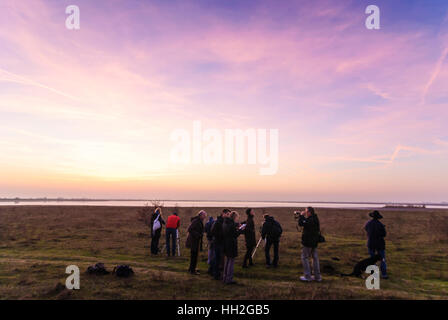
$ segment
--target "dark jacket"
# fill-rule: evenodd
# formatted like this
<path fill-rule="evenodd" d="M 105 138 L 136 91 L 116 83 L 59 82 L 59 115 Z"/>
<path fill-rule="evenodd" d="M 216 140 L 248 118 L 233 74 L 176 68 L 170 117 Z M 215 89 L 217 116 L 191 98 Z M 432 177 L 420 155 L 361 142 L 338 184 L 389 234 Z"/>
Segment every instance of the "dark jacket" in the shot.
<path fill-rule="evenodd" d="M 151 237 L 155 236 L 154 235 L 154 233 L 153 229 L 154 223 L 156 219 L 159 214 L 157 213 L 153 213 L 153 215 L 151 217 L 150 225 L 151 233 Z M 163 226 L 165 223 L 165 222 L 161 216 L 159 218 L 160 225 L 161 223 L 161 228 L 156 231 L 157 233 L 161 233 Z"/>
<path fill-rule="evenodd" d="M 223 228 L 223 224 L 224 218 L 221 216 L 219 216 L 212 226 L 211 231 L 212 238 L 215 245 L 222 246 L 224 243 Z"/>
<path fill-rule="evenodd" d="M 256 246 L 256 242 L 255 225 L 253 216 L 248 216 L 248 218 L 246 222 L 244 222 L 246 225 L 244 232 L 246 242 L 246 246 L 248 247 L 252 247 Z"/>
<path fill-rule="evenodd" d="M 275 242 L 279 241 L 280 237 L 281 236 L 277 234 L 276 234 L 274 229 L 276 228 L 275 225 L 277 225 L 280 229 L 280 233 L 281 235 L 282 230 L 281 226 L 280 225 L 277 221 L 275 221 L 273 217 L 270 216 L 266 218 L 262 228 L 262 238 L 265 239 L 270 242 Z"/>
<path fill-rule="evenodd" d="M 312 248 L 316 248 L 318 246 L 320 230 L 320 223 L 317 215 L 314 214 L 307 218 L 302 215 L 299 218 L 298 225 L 303 227 L 302 236 L 302 245 L 306 247 Z"/>
<path fill-rule="evenodd" d="M 386 237 L 386 233 L 385 226 L 377 219 L 372 219 L 365 225 L 365 229 L 367 233 L 368 237 L 368 243 L 367 245 L 369 249 L 376 250 L 385 250 L 385 242 L 384 237 Z"/>
<path fill-rule="evenodd" d="M 204 226 L 202 221 L 200 217 L 196 216 L 191 219 L 191 223 L 188 229 L 188 234 L 186 242 L 186 247 L 189 248 L 196 250 L 199 250 L 201 242 L 202 237 L 204 232 Z"/>
<path fill-rule="evenodd" d="M 225 218 L 223 222 L 224 249 L 224 255 L 230 258 L 235 258 L 238 254 L 238 243 L 237 239 L 240 234 L 245 231 L 238 230 L 238 224 L 234 222 L 234 220 L 230 218 Z"/>
<path fill-rule="evenodd" d="M 214 223 L 213 217 L 210 217 L 208 222 L 205 225 L 205 230 L 204 230 L 206 234 L 207 240 L 212 241 L 213 237 L 211 233 L 211 229 Z"/>

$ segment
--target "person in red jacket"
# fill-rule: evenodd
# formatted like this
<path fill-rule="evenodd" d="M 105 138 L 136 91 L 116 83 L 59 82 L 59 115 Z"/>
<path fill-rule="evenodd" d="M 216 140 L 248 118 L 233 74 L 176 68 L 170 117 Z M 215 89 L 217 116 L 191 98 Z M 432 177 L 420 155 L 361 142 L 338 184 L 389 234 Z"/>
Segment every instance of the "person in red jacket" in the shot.
<path fill-rule="evenodd" d="M 180 219 L 178 216 L 177 212 L 174 212 L 173 214 L 168 217 L 166 225 L 166 251 L 168 258 L 170 255 L 175 256 L 176 249 L 176 245 L 178 233 L 178 229 L 180 225 Z M 172 244 L 170 249 L 170 239 Z"/>

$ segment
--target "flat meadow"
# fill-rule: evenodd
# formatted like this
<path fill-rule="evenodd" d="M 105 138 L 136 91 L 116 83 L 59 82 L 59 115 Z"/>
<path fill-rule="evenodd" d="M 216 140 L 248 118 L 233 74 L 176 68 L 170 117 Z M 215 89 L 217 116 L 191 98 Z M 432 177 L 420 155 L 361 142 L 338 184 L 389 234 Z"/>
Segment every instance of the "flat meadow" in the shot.
<path fill-rule="evenodd" d="M 255 256 L 255 266 L 248 269 L 241 268 L 245 248 L 243 235 L 239 239 L 239 254 L 235 266 L 236 286 L 227 286 L 210 278 L 206 273 L 207 248 L 205 236 L 198 267 L 202 275 L 196 276 L 188 275 L 189 251 L 185 247 L 186 229 L 192 216 L 202 209 L 216 217 L 222 208 L 178 208 L 181 224 L 181 257 L 167 258 L 164 254 L 154 257 L 150 255 L 150 232 L 139 207 L 73 206 L 1 206 L 0 211 L 0 299 L 231 299 L 235 300 L 248 299 L 448 299 L 448 210 L 432 209 L 381 209 L 387 230 L 386 254 L 390 279 L 381 281 L 381 290 L 367 290 L 363 279 L 351 277 L 340 277 L 340 273 L 349 273 L 356 262 L 367 257 L 366 236 L 363 228 L 368 219 L 369 210 L 316 208 L 327 243 L 319 245 L 319 251 L 323 281 L 319 283 L 300 283 L 299 278 L 302 272 L 300 257 L 300 230 L 293 216 L 293 211 L 301 208 L 275 208 L 255 209 L 257 231 L 261 225 L 263 212 L 272 215 L 281 223 L 284 230 L 280 245 L 280 260 L 278 269 L 267 269 L 264 264 L 264 251 L 261 246 Z M 118 278 L 113 275 L 93 276 L 85 273 L 87 267 L 101 261 L 110 272 L 117 264 L 129 264 L 136 274 L 129 278 Z M 73 264 L 79 266 L 81 273 L 81 290 L 68 290 L 64 288 L 66 267 Z M 164 219 L 172 212 L 173 208 L 165 207 L 163 211 Z M 245 217 L 244 208 L 234 208 L 241 213 L 241 219 Z M 165 229 L 159 244 L 165 245 Z"/>

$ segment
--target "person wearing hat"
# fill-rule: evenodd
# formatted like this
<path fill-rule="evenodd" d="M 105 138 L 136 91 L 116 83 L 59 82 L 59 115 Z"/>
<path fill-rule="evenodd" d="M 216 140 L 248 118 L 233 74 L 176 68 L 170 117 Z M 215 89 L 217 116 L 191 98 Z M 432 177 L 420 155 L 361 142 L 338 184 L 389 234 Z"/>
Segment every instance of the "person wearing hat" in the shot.
<path fill-rule="evenodd" d="M 385 242 L 386 232 L 385 227 L 379 220 L 383 218 L 381 214 L 376 210 L 368 214 L 372 219 L 365 225 L 365 229 L 367 233 L 368 239 L 367 245 L 369 254 L 372 257 L 378 253 L 382 258 L 380 267 L 383 280 L 388 278 L 387 271 L 385 255 Z"/>

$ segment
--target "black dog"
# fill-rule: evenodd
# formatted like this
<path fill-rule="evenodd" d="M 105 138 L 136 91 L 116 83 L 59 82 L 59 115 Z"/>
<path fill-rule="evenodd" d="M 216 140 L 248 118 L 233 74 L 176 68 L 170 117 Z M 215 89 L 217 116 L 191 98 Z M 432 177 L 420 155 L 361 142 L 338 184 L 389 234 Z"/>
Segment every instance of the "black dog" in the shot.
<path fill-rule="evenodd" d="M 365 271 L 367 267 L 371 265 L 375 265 L 377 262 L 382 260 L 381 256 L 377 254 L 372 257 L 362 260 L 355 265 L 352 273 L 350 274 L 341 274 L 341 276 L 353 276 L 360 277 Z"/>

